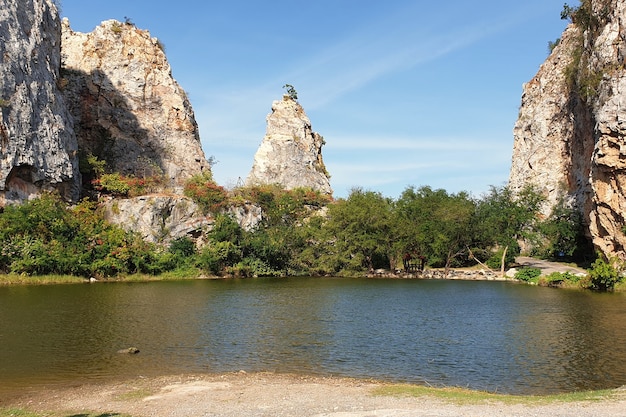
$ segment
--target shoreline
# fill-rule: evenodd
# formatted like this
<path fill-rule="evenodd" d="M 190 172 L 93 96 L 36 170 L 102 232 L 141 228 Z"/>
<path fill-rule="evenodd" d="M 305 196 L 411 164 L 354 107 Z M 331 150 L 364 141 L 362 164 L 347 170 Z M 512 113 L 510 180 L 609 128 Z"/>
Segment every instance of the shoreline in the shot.
<path fill-rule="evenodd" d="M 488 393 L 457 388 L 436 388 L 411 384 L 397 384 L 374 380 L 324 376 L 268 373 L 269 372 L 249 373 L 241 372 L 214 374 L 190 374 L 163 376 L 126 378 L 112 381 L 60 387 L 50 387 L 32 391 L 7 401 L 0 399 L 0 417 L 13 415 L 3 410 L 23 410 L 33 417 L 83 415 L 87 416 L 108 414 L 137 417 L 208 416 L 313 416 L 317 417 L 416 416 L 457 416 L 514 415 L 519 417 L 542 416 L 622 416 L 626 406 L 626 389 L 621 389 L 546 396 L 519 396 Z"/>
<path fill-rule="evenodd" d="M 0 274 L 0 287 L 8 286 L 49 285 L 122 282 L 128 283 L 135 282 L 181 281 L 192 280 L 214 280 L 251 279 L 242 277 L 222 276 L 210 276 L 197 269 L 191 269 L 182 274 L 178 271 L 156 275 L 141 274 L 125 275 L 99 279 L 66 275 L 52 275 L 32 276 L 9 274 Z M 447 275 L 443 268 L 428 268 L 422 271 L 408 272 L 400 270 L 393 271 L 381 269 L 364 273 L 360 275 L 342 277 L 347 279 L 362 278 L 435 280 L 498 281 L 496 282 L 526 283 L 506 274 L 503 276 L 497 271 L 474 267 L 449 269 Z M 525 257 L 519 257 L 513 268 L 527 266 L 536 267 L 546 274 L 556 271 L 560 272 L 587 273 L 584 270 L 556 262 L 551 262 Z"/>

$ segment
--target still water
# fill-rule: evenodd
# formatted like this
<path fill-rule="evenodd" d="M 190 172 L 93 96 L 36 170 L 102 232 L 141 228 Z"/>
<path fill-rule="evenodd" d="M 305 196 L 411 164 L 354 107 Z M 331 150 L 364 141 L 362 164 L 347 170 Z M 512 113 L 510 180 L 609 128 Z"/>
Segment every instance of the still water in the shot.
<path fill-rule="evenodd" d="M 538 394 L 626 386 L 626 296 L 542 288 L 498 282 L 284 278 L 274 279 L 136 283 L 120 283 L 0 288 L 0 393 L 55 384 L 93 382 L 110 378 L 199 372 L 266 371 L 359 377 L 465 387 L 518 394 Z M 117 350 L 136 345 L 142 352 L 137 355 L 118 354 Z"/>

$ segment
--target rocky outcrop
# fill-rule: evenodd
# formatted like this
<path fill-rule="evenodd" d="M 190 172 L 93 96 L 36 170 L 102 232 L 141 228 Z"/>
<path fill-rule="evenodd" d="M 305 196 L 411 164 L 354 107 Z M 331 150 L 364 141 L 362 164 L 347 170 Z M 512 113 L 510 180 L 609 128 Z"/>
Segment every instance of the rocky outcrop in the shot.
<path fill-rule="evenodd" d="M 227 208 L 228 214 L 234 218 L 243 230 L 250 231 L 256 228 L 261 222 L 263 218 L 263 213 L 261 207 L 255 204 L 250 203 L 246 203 L 242 205 L 233 205 Z"/>
<path fill-rule="evenodd" d="M 105 161 L 109 170 L 140 177 L 164 174 L 169 181 L 169 186 L 181 186 L 185 180 L 209 167 L 200 143 L 198 129 L 190 103 L 185 93 L 173 78 L 161 43 L 147 31 L 139 29 L 129 22 L 123 23 L 113 20 L 105 21 L 91 33 L 79 33 L 71 30 L 68 19 L 64 19 L 62 45 L 64 92 L 75 120 L 77 137 L 82 156 L 92 154 Z"/>
<path fill-rule="evenodd" d="M 578 13 L 573 13 L 573 23 L 566 29 L 560 42 L 531 82 L 525 85 L 519 119 L 515 127 L 515 141 L 509 186 L 516 190 L 528 183 L 537 184 L 554 204 L 561 192 L 565 193 L 582 212 L 587 223 L 588 233 L 596 247 L 606 255 L 626 259 L 626 168 L 626 50 L 626 0 L 600 0 L 582 2 Z"/>
<path fill-rule="evenodd" d="M 272 111 L 267 117 L 267 125 L 266 134 L 254 158 L 254 163 L 246 181 L 248 186 L 263 184 L 278 184 L 287 189 L 302 187 L 308 187 L 326 194 L 332 194 L 328 173 L 323 161 L 321 149 L 324 144 L 324 140 L 322 136 L 312 130 L 310 121 L 299 103 L 286 94 L 282 100 L 274 101 L 272 105 Z"/>
<path fill-rule="evenodd" d="M 548 203 L 544 208 L 546 216 L 562 195 L 568 195 L 574 204 L 582 208 L 590 193 L 589 174 L 589 165 L 591 154 L 590 140 L 592 133 L 590 126 L 591 116 L 586 106 L 577 96 L 568 93 L 567 71 L 574 63 L 574 57 L 580 35 L 578 28 L 571 26 L 563 35 L 560 42 L 532 80 L 524 85 L 519 116 L 514 128 L 514 146 L 509 185 L 513 190 L 518 191 L 528 184 L 536 185 L 545 193 Z"/>
<path fill-rule="evenodd" d="M 122 23 L 112 20 L 104 22 L 90 34 L 72 32 L 67 20 L 61 22 L 52 0 L 0 0 L 0 148 L 0 205 L 22 201 L 45 190 L 57 190 L 69 201 L 79 200 L 81 188 L 79 158 L 92 154 L 107 162 L 107 170 L 140 177 L 158 176 L 167 178 L 166 187 L 177 191 L 188 177 L 210 169 L 201 146 L 197 126 L 189 100 L 173 78 L 161 44 L 146 31 L 140 30 L 130 23 Z M 109 200 L 103 204 L 108 220 L 138 233 L 147 241 L 167 243 L 171 239 L 185 235 L 198 236 L 210 229 L 213 219 L 203 214 L 191 200 L 181 196 L 160 194 L 127 199 Z M 254 222 L 250 214 L 245 222 Z"/>
<path fill-rule="evenodd" d="M 102 203 L 105 219 L 109 222 L 136 233 L 146 241 L 166 245 L 179 237 L 188 237 L 201 243 L 206 239 L 206 234 L 212 230 L 215 222 L 214 214 L 204 214 L 197 204 L 187 197 L 177 195 L 151 194 L 133 198 L 123 199 L 110 199 Z M 252 204 L 246 204 L 239 206 L 228 207 L 227 214 L 233 217 L 244 230 L 249 231 L 255 228 L 262 219 L 262 212 L 260 207 Z"/>
<path fill-rule="evenodd" d="M 78 169 L 77 144 L 72 121 L 59 88 L 60 49 L 61 43 L 61 26 L 55 6 L 48 0 L 0 0 L 0 205 L 21 201 L 44 190 L 58 190 L 67 200 L 75 200 L 79 197 L 80 177 Z"/>
<path fill-rule="evenodd" d="M 103 203 L 105 220 L 118 225 L 127 230 L 135 232 L 145 240 L 149 242 L 166 244 L 174 239 L 185 236 L 193 238 L 199 237 L 211 229 L 214 222 L 212 217 L 204 215 L 196 204 L 189 198 L 183 196 L 155 194 L 126 199 L 112 199 Z"/>

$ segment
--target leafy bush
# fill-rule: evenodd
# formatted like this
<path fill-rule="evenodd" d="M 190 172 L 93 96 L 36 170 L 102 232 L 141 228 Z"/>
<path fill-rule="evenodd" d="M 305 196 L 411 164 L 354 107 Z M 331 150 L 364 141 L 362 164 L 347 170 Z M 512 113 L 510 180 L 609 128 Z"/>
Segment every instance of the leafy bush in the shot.
<path fill-rule="evenodd" d="M 57 195 L 45 194 L 39 198 L 25 203 L 19 206 L 7 206 L 0 215 L 0 271 L 31 275 L 54 274 L 65 274 L 83 276 L 114 276 L 120 274 L 140 272 L 153 273 L 164 270 L 169 265 L 153 245 L 147 243 L 137 236 L 105 222 L 101 214 L 92 202 L 84 201 L 71 208 L 67 207 Z"/>
<path fill-rule="evenodd" d="M 123 196 L 127 196 L 131 188 L 131 187 L 126 180 L 121 174 L 116 172 L 116 173 L 107 174 L 103 174 L 100 178 L 93 180 L 92 183 L 98 190 L 116 195 Z"/>
<path fill-rule="evenodd" d="M 499 270 L 501 269 L 502 257 L 504 249 L 499 249 L 490 256 L 485 263 L 489 268 Z M 516 253 L 519 253 L 519 246 L 515 245 L 514 249 L 508 248 L 505 258 L 505 268 L 506 268 L 515 262 Z"/>
<path fill-rule="evenodd" d="M 286 91 L 287 94 L 292 100 L 297 101 L 298 97 L 298 96 L 297 92 L 293 86 L 289 84 L 285 84 L 283 87 Z"/>
<path fill-rule="evenodd" d="M 515 275 L 515 279 L 521 280 L 527 282 L 533 281 L 541 275 L 541 271 L 539 268 L 525 267 L 519 270 Z"/>
<path fill-rule="evenodd" d="M 227 266 L 232 265 L 240 259 L 240 251 L 238 247 L 231 242 L 225 241 L 220 242 L 211 242 L 203 248 L 197 259 L 196 266 L 209 272 L 216 275 L 222 273 Z"/>
<path fill-rule="evenodd" d="M 275 270 L 260 259 L 250 258 L 246 258 L 243 260 L 225 270 L 231 276 L 244 278 L 280 276 L 283 274 Z"/>
<path fill-rule="evenodd" d="M 194 242 L 187 236 L 183 236 L 176 239 L 171 242 L 169 248 L 170 253 L 184 257 L 188 257 L 193 256 L 196 252 L 196 247 Z"/>
<path fill-rule="evenodd" d="M 544 286 L 552 286 L 550 287 L 559 286 L 564 286 L 571 287 L 580 286 L 581 282 L 581 277 L 572 273 L 568 272 L 553 272 L 545 276 L 540 277 L 537 284 Z"/>
<path fill-rule="evenodd" d="M 225 189 L 215 183 L 210 172 L 206 171 L 194 176 L 185 183 L 184 190 L 184 195 L 192 199 L 205 213 L 218 211 L 227 201 L 228 195 Z"/>
<path fill-rule="evenodd" d="M 547 282 L 560 282 L 565 281 L 573 283 L 576 283 L 580 281 L 581 277 L 572 273 L 568 272 L 553 272 L 548 275 L 544 277 Z"/>
<path fill-rule="evenodd" d="M 589 276 L 590 282 L 589 287 L 592 289 L 602 291 L 610 291 L 614 289 L 616 283 L 620 282 L 620 275 L 618 269 L 612 265 L 612 263 L 608 262 L 601 258 L 598 258 L 592 265 L 592 267 L 589 271 Z"/>
<path fill-rule="evenodd" d="M 105 174 L 91 181 L 95 189 L 107 193 L 119 196 L 131 196 L 129 197 L 144 195 L 148 193 L 153 192 L 161 187 L 163 183 L 163 177 L 160 175 L 145 177 L 125 176 L 116 172 L 117 173 Z"/>

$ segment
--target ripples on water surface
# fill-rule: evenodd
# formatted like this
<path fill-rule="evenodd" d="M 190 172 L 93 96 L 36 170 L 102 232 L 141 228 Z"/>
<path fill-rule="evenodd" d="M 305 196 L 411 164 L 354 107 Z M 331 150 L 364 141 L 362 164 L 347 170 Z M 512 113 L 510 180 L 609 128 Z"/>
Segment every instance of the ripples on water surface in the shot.
<path fill-rule="evenodd" d="M 626 296 L 542 288 L 496 282 L 328 279 L 289 279 L 131 283 L 0 288 L 0 386 L 9 389 L 52 383 L 91 381 L 121 376 L 152 375 L 192 372 L 267 371 L 341 375 L 456 386 L 512 393 L 547 393 L 613 387 L 626 384 Z M 131 346 L 140 347 L 140 355 L 119 355 L 116 350 Z"/>

